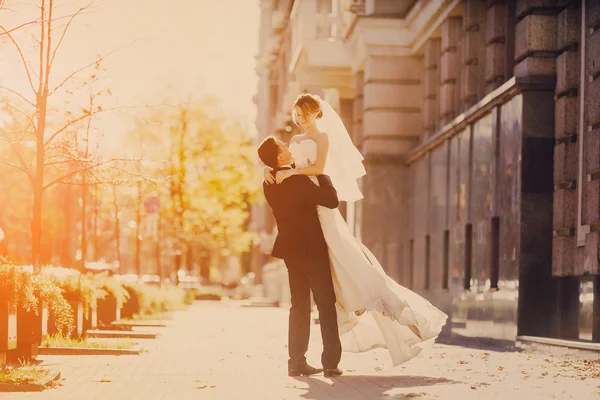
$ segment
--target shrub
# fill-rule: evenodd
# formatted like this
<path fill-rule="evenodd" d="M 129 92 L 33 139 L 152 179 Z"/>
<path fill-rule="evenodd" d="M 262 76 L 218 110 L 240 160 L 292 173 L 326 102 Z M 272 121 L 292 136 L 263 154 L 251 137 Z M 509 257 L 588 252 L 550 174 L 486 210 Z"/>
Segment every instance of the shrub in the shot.
<path fill-rule="evenodd" d="M 103 274 L 94 275 L 93 278 L 98 284 L 101 290 L 103 290 L 107 294 L 115 298 L 119 306 L 123 306 L 130 297 L 130 295 L 124 284 L 123 284 L 114 278 L 107 275 L 107 273 L 101 273 Z"/>
<path fill-rule="evenodd" d="M 31 273 L 13 265 L 5 259 L 0 259 L 0 300 L 8 301 L 27 311 L 32 311 L 38 316 L 41 303 L 47 306 L 50 313 L 55 317 L 57 328 L 62 332 L 70 332 L 74 326 L 74 320 L 71 308 L 69 304 L 62 294 L 62 289 L 56 285 L 53 279 L 39 272 Z"/>
<path fill-rule="evenodd" d="M 90 307 L 95 307 L 98 299 L 104 298 L 107 293 L 102 288 L 100 282 L 87 275 L 83 275 L 76 271 L 62 268 L 47 268 L 46 272 L 55 285 L 62 289 L 64 298 L 68 301 L 79 301 L 83 303 L 84 317 L 88 319 Z"/>
<path fill-rule="evenodd" d="M 9 302 L 18 307 L 23 307 L 28 311 L 33 310 L 37 311 L 38 300 L 35 296 L 31 284 L 31 274 L 21 268 L 15 266 L 5 258 L 0 258 L 0 300 Z"/>
<path fill-rule="evenodd" d="M 48 308 L 49 313 L 54 317 L 57 330 L 64 334 L 70 334 L 75 326 L 74 318 L 71 307 L 63 295 L 63 291 L 55 282 L 51 277 L 38 273 L 32 275 L 31 283 L 33 288 L 33 292 L 37 298 L 39 302 L 45 304 Z"/>
<path fill-rule="evenodd" d="M 189 300 L 187 298 L 186 293 L 183 289 L 173 286 L 158 287 L 144 284 L 126 284 L 127 288 L 136 293 L 139 301 L 139 315 L 148 315 L 174 311 L 184 309 Z"/>

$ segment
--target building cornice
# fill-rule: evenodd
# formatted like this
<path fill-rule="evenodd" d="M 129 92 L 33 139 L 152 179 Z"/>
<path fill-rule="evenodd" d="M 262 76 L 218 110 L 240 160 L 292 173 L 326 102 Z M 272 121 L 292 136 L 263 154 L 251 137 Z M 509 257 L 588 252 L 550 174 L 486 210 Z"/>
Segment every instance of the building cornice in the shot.
<path fill-rule="evenodd" d="M 395 18 L 388 16 L 354 15 L 344 35 L 344 39 L 353 57 L 351 64 L 353 73 L 363 69 L 365 58 L 370 55 L 408 56 L 420 53 L 423 46 L 429 38 L 439 36 L 441 24 L 445 18 L 460 11 L 460 0 L 419 0 L 405 18 Z"/>
<path fill-rule="evenodd" d="M 540 77 L 533 78 L 529 77 L 522 78 L 518 77 L 514 77 L 486 96 L 452 121 L 444 126 L 435 134 L 407 154 L 405 158 L 405 163 L 409 165 L 419 160 L 427 153 L 440 146 L 446 141 L 461 133 L 468 125 L 480 119 L 485 115 L 491 112 L 494 107 L 504 104 L 517 95 L 527 91 L 554 91 L 555 83 L 552 78 Z"/>

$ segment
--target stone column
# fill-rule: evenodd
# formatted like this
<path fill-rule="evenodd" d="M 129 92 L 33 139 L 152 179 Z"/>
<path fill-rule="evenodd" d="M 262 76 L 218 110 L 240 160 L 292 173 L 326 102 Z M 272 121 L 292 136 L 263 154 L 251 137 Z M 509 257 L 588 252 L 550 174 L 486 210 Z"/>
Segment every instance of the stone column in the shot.
<path fill-rule="evenodd" d="M 362 148 L 363 136 L 363 129 L 364 99 L 363 95 L 364 85 L 364 73 L 361 71 L 355 75 L 355 98 L 353 104 L 353 121 L 352 138 L 355 145 L 360 149 Z"/>
<path fill-rule="evenodd" d="M 461 49 L 462 62 L 461 69 L 460 98 L 463 104 L 463 111 L 477 103 L 477 101 L 483 97 L 485 88 L 485 58 L 486 46 L 484 45 L 483 22 L 484 22 L 485 2 L 478 0 L 463 0 L 463 39 Z"/>
<path fill-rule="evenodd" d="M 257 147 L 263 139 L 271 133 L 271 96 L 270 71 L 268 65 L 268 55 L 272 29 L 271 23 L 272 19 L 272 2 L 269 0 L 260 0 L 260 7 L 259 53 L 256 71 L 258 78 L 258 89 L 255 101 L 257 108 L 256 126 L 258 133 L 255 144 Z M 263 202 L 252 205 L 251 217 L 252 219 L 251 225 L 253 231 L 259 234 L 267 233 L 266 228 L 270 231 L 273 217 L 269 207 Z M 258 285 L 262 283 L 262 268 L 268 259 L 268 255 L 262 253 L 260 245 L 253 245 L 251 249 L 251 269 L 255 274 L 255 281 Z M 258 168 L 262 170 L 262 163 L 257 159 Z"/>
<path fill-rule="evenodd" d="M 424 130 L 422 139 L 424 140 L 435 133 L 440 128 L 439 124 L 440 98 L 439 94 L 440 90 L 440 75 L 441 49 L 441 38 L 434 38 L 427 41 L 424 48 L 424 62 L 423 87 L 423 126 Z"/>
<path fill-rule="evenodd" d="M 346 128 L 350 135 L 352 135 L 353 127 L 354 123 L 353 118 L 353 111 L 354 103 L 352 99 L 348 99 L 340 98 L 339 103 L 339 110 L 340 116 Z M 356 203 L 351 203 L 349 204 L 344 202 L 341 206 L 340 211 L 344 217 L 353 235 L 354 234 L 355 222 L 355 209 Z"/>
<path fill-rule="evenodd" d="M 584 223 L 591 226 L 591 231 L 586 237 L 583 261 L 587 271 L 596 275 L 600 275 L 599 259 L 600 255 L 600 190 L 600 58 L 600 3 L 592 0 L 586 0 L 586 20 L 584 24 L 587 29 L 585 65 L 586 79 L 585 97 L 586 119 L 584 128 L 586 137 L 584 144 L 587 153 L 584 157 L 585 165 L 585 175 L 590 178 L 586 183 L 584 194 L 585 198 Z M 600 342 L 600 277 L 596 276 L 594 280 L 594 301 L 593 342 Z"/>
<path fill-rule="evenodd" d="M 508 32 L 513 28 L 508 22 L 509 7 L 506 1 L 502 1 L 492 2 L 488 1 L 489 6 L 486 12 L 485 29 L 486 54 L 485 65 L 485 94 L 490 93 L 504 83 L 512 72 L 506 69 L 508 56 L 507 40 Z"/>
<path fill-rule="evenodd" d="M 556 98 L 555 107 L 555 137 L 556 141 L 554 153 L 554 209 L 553 226 L 554 230 L 553 247 L 553 273 L 557 276 L 568 276 L 581 273 L 575 261 L 576 244 L 577 203 L 578 144 L 577 139 L 579 124 L 579 62 L 580 54 L 578 50 L 580 39 L 580 15 L 581 11 L 579 7 L 569 7 L 560 12 L 557 23 L 557 48 L 560 53 L 556 60 L 557 81 L 555 93 Z"/>
<path fill-rule="evenodd" d="M 391 276 L 398 279 L 401 256 L 403 227 L 407 221 L 406 208 L 402 203 L 402 192 L 410 189 L 407 179 L 407 169 L 404 165 L 402 156 L 417 143 L 421 130 L 421 87 L 422 59 L 417 57 L 381 56 L 367 56 L 364 69 L 363 112 L 363 140 L 362 149 L 368 174 L 364 179 L 364 188 L 365 198 L 362 202 L 362 240 L 374 253 Z"/>
<path fill-rule="evenodd" d="M 557 337 L 560 333 L 561 309 L 561 293 L 560 282 L 552 276 L 552 226 L 553 202 L 553 157 L 555 142 L 555 125 L 553 117 L 557 46 L 557 17 L 549 12 L 553 7 L 557 15 L 555 1 L 517 2 L 516 15 L 517 19 L 516 32 L 515 57 L 517 64 L 513 72 L 520 82 L 533 84 L 532 89 L 525 91 L 522 96 L 521 183 L 519 274 L 518 334 L 548 337 Z"/>
<path fill-rule="evenodd" d="M 353 121 L 352 138 L 355 145 L 358 149 L 362 151 L 363 137 L 364 98 L 363 96 L 364 84 L 364 71 L 358 71 L 355 76 L 355 97 L 353 103 L 353 110 L 352 117 Z M 364 200 L 356 202 L 354 206 L 354 233 L 357 240 L 362 241 L 362 207 Z M 364 195 L 364 186 L 363 189 L 363 193 Z"/>
<path fill-rule="evenodd" d="M 442 28 L 440 76 L 441 89 L 440 87 L 440 121 L 441 127 L 454 119 L 460 112 L 457 89 L 460 71 L 460 64 L 458 48 L 462 26 L 462 17 L 451 17 L 443 21 Z"/>

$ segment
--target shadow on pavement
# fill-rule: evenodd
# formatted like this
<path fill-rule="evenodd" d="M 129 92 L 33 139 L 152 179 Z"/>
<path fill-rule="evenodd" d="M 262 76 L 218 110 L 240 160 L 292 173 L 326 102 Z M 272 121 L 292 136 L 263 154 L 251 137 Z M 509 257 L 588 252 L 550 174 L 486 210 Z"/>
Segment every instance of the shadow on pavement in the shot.
<path fill-rule="evenodd" d="M 348 400 L 361 399 L 367 399 L 371 400 L 382 399 L 407 399 L 417 397 L 425 399 L 427 394 L 423 392 L 423 387 L 430 386 L 456 384 L 460 382 L 444 378 L 439 378 L 420 376 L 379 376 L 357 375 L 344 375 L 338 378 L 330 379 L 319 377 L 302 377 L 294 378 L 308 385 L 307 391 L 300 396 L 305 399 L 316 400 L 322 400 L 334 398 L 340 398 Z M 402 389 L 413 388 L 420 388 L 413 393 L 400 394 L 394 395 L 385 393 L 396 388 Z"/>
<path fill-rule="evenodd" d="M 489 350 L 499 352 L 520 352 L 521 350 L 515 346 L 515 341 L 488 338 L 486 337 L 478 337 L 464 336 L 453 332 L 452 337 L 444 336 L 439 337 L 436 341 L 436 343 L 463 347 L 478 350 Z"/>

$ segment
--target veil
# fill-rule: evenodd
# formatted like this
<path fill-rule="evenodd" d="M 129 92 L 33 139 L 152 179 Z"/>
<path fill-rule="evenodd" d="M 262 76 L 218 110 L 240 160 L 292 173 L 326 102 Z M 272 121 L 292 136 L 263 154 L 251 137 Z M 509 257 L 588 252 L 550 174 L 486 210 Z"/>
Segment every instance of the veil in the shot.
<path fill-rule="evenodd" d="M 365 175 L 366 171 L 362 163 L 364 159 L 362 155 L 354 145 L 349 134 L 337 112 L 325 101 L 321 99 L 321 109 L 323 114 L 322 118 L 317 119 L 317 127 L 323 132 L 327 133 L 329 141 L 329 150 L 324 172 L 329 176 L 337 192 L 340 201 L 353 202 L 360 200 L 363 196 L 358 185 L 357 179 Z"/>

